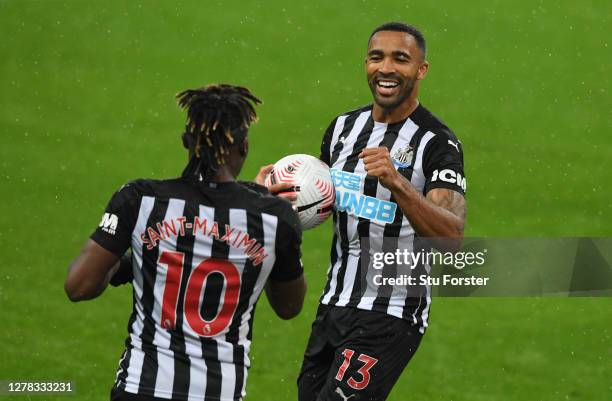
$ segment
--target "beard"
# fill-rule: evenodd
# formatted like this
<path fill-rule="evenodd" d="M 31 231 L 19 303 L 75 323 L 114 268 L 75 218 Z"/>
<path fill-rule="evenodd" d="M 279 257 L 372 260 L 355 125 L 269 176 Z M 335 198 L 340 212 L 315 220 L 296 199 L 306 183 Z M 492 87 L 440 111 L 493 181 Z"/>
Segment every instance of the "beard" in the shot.
<path fill-rule="evenodd" d="M 385 77 L 383 78 L 392 78 L 398 81 L 399 85 L 399 90 L 397 94 L 390 96 L 385 96 L 378 94 L 376 81 L 382 77 L 374 75 L 368 82 L 371 91 L 375 102 L 377 105 L 384 109 L 394 109 L 400 105 L 409 97 L 413 90 L 417 78 L 415 77 L 407 81 L 397 76 Z"/>

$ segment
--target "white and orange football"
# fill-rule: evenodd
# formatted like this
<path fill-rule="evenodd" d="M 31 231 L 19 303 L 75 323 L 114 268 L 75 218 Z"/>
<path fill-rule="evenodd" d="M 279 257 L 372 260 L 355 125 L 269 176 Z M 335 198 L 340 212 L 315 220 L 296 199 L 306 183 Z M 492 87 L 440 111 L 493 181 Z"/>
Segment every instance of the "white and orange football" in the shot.
<path fill-rule="evenodd" d="M 284 157 L 274 164 L 273 170 L 266 177 L 264 185 L 268 186 L 282 182 L 293 184 L 292 190 L 296 193 L 297 199 L 294 203 L 303 229 L 305 230 L 313 228 L 321 224 L 331 215 L 335 201 L 335 191 L 330 171 L 327 165 L 315 157 L 304 154 L 297 154 Z"/>

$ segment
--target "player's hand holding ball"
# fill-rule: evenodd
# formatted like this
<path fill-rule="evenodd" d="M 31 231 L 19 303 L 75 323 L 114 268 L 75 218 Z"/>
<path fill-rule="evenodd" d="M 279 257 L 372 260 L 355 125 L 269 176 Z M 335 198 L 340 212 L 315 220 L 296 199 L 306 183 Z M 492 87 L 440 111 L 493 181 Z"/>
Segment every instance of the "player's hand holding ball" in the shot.
<path fill-rule="evenodd" d="M 270 193 L 278 196 L 282 196 L 292 202 L 297 201 L 297 193 L 293 189 L 293 184 L 289 182 L 279 182 L 275 184 L 271 185 L 266 185 L 265 181 L 267 177 L 274 167 L 275 166 L 271 164 L 261 167 L 254 181 L 258 184 L 263 186 L 267 186 Z"/>
<path fill-rule="evenodd" d="M 256 178 L 256 183 L 261 183 L 262 179 L 264 185 L 268 187 L 269 191 L 274 194 L 285 197 L 291 200 L 298 215 L 303 229 L 305 230 L 313 228 L 321 224 L 331 215 L 335 201 L 335 191 L 330 171 L 327 165 L 313 156 L 302 154 L 297 154 L 284 157 L 275 164 L 262 167 Z"/>

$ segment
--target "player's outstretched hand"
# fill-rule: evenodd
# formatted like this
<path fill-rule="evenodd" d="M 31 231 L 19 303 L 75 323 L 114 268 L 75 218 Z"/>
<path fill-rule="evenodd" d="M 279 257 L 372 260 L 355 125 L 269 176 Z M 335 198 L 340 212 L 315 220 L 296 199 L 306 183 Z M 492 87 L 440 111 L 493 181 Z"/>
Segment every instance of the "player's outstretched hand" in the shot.
<path fill-rule="evenodd" d="M 388 148 L 384 147 L 379 147 L 375 148 L 369 148 L 365 149 L 359 154 L 359 158 L 363 159 L 365 171 L 370 176 L 377 177 L 382 185 L 389 189 L 396 185 L 401 176 L 397 171 L 391 159 Z"/>
<path fill-rule="evenodd" d="M 297 193 L 293 190 L 294 188 L 293 184 L 284 182 L 275 184 L 268 187 L 269 192 L 274 195 L 281 196 L 287 199 L 292 202 L 297 199 Z M 260 185 L 265 185 L 265 179 L 267 175 L 271 172 L 274 166 L 271 164 L 262 167 L 255 178 L 254 182 Z"/>

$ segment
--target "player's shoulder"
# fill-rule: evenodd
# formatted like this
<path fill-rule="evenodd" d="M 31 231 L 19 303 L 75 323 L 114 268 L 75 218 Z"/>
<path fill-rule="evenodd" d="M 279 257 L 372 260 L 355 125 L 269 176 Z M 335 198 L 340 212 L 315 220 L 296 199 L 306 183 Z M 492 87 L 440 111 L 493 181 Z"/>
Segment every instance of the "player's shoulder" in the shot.
<path fill-rule="evenodd" d="M 458 141 L 457 135 L 454 132 L 443 120 L 422 105 L 419 105 L 410 117 L 411 120 L 422 129 L 435 135 L 436 139 L 443 142 L 450 140 L 454 142 Z"/>
<path fill-rule="evenodd" d="M 124 184 L 120 187 L 118 191 L 123 191 L 135 194 L 154 196 L 159 192 L 168 187 L 172 187 L 176 186 L 178 179 L 170 179 L 162 180 L 139 178 L 130 181 Z"/>
<path fill-rule="evenodd" d="M 138 178 L 124 184 L 118 189 L 116 193 L 125 198 L 132 198 L 132 199 L 145 197 L 162 198 L 180 198 L 188 196 L 193 192 L 192 186 L 188 184 L 184 178 L 158 179 Z"/>
<path fill-rule="evenodd" d="M 331 138 L 332 133 L 337 125 L 339 121 L 345 121 L 348 119 L 356 119 L 361 113 L 366 112 L 371 112 L 373 105 L 369 103 L 368 105 L 362 106 L 355 109 L 350 110 L 334 117 L 329 124 L 326 130 L 326 137 Z"/>
<path fill-rule="evenodd" d="M 126 198 L 134 198 L 139 197 L 151 192 L 151 186 L 149 182 L 151 180 L 141 179 L 135 179 L 122 184 L 116 191 L 114 196 L 120 196 Z"/>
<path fill-rule="evenodd" d="M 239 186 L 242 193 L 241 196 L 247 201 L 250 206 L 258 209 L 262 212 L 279 216 L 282 216 L 293 210 L 290 202 L 283 198 L 271 194 L 266 187 L 252 182 L 238 181 Z"/>
<path fill-rule="evenodd" d="M 296 213 L 293 209 L 292 204 L 287 200 L 281 197 L 270 194 L 266 187 L 252 182 L 238 181 L 239 184 L 243 192 L 242 196 L 246 199 L 248 199 L 249 208 L 254 209 L 258 212 L 272 215 L 292 225 L 299 221 Z"/>
<path fill-rule="evenodd" d="M 277 197 L 270 194 L 266 187 L 253 182 L 243 181 L 237 181 L 236 191 L 233 196 L 239 197 L 245 208 L 260 213 L 266 213 L 276 207 L 279 200 Z"/>

